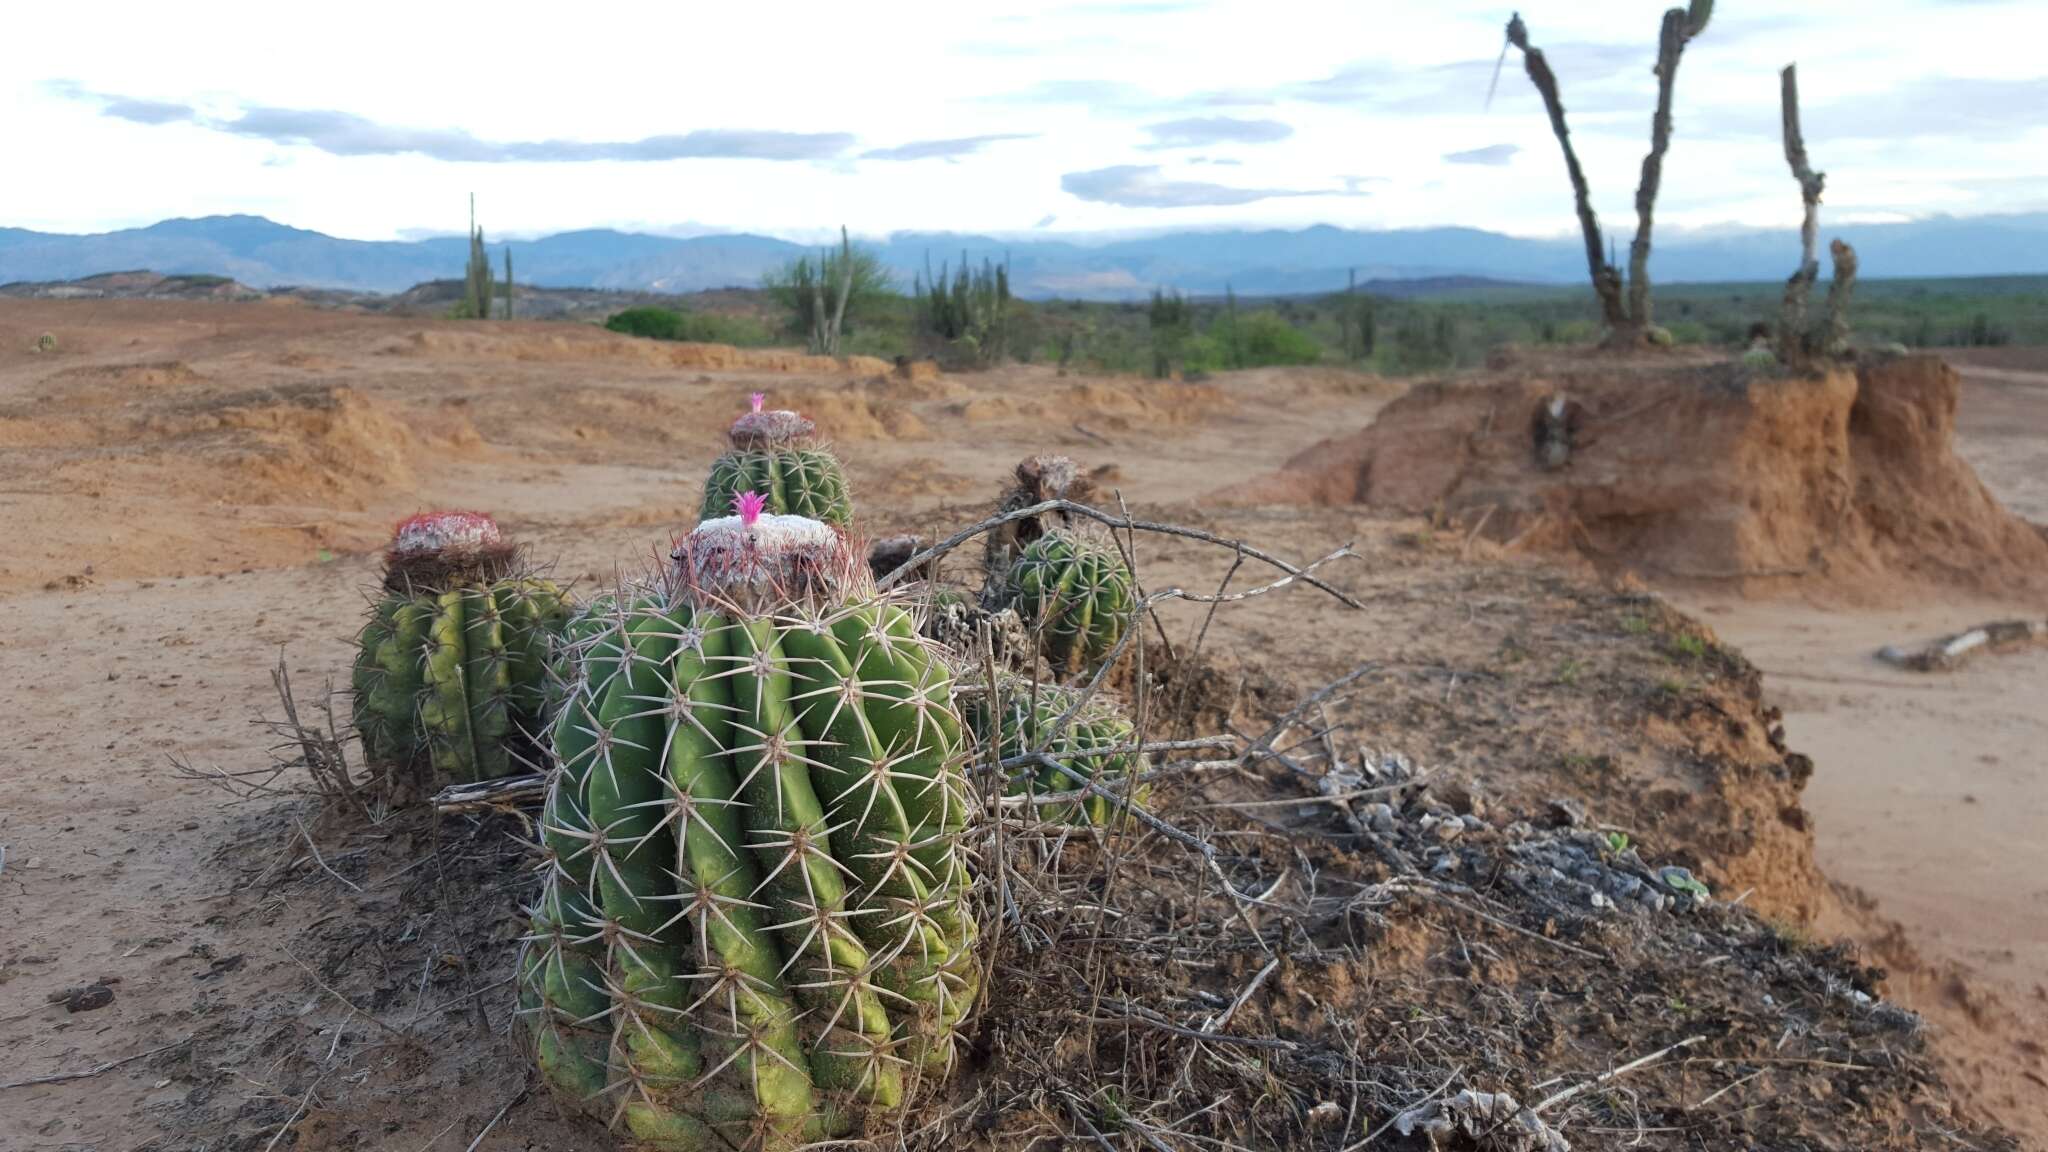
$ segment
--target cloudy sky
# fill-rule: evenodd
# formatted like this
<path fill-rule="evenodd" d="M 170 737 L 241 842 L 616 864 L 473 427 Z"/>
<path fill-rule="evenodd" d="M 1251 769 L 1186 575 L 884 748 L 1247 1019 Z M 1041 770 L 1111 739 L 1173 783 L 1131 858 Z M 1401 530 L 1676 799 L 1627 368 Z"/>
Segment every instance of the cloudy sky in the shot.
<path fill-rule="evenodd" d="M 1655 92 L 1650 69 L 1662 4 L 1635 0 L 1137 0 L 1075 3 L 831 2 L 536 5 L 139 3 L 16 5 L 0 97 L 11 175 L 0 183 L 0 225 L 84 233 L 176 216 L 247 212 L 343 236 L 380 240 L 461 229 L 470 192 L 494 237 L 606 225 L 655 231 L 750 230 L 810 239 L 844 221 L 858 233 L 913 229 L 1074 232 L 1222 225 L 1477 226 L 1526 235 L 1561 234 L 1574 227 L 1561 158 L 1515 53 L 1487 104 L 1504 21 L 1514 2 L 1555 67 L 1603 217 L 1628 219 Z M 1777 139 L 1777 68 L 1798 61 L 1807 133 L 1816 163 L 1829 172 L 1829 220 L 2048 210 L 2048 7 L 2037 0 L 1721 0 L 1712 27 L 1685 52 L 1659 222 L 1692 227 L 1796 223 L 1799 202 Z"/>

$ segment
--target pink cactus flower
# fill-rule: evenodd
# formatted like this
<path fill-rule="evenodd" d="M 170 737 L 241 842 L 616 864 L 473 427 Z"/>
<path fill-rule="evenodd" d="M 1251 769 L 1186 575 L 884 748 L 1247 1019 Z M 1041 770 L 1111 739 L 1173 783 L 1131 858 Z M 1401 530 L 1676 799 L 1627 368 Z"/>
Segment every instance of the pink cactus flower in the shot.
<path fill-rule="evenodd" d="M 761 392 L 755 392 L 750 394 L 751 411 L 755 413 L 759 413 L 763 411 L 765 400 L 765 393 Z"/>
<path fill-rule="evenodd" d="M 747 491 L 736 495 L 734 503 L 735 511 L 745 528 L 750 528 L 754 526 L 765 509 L 768 498 L 762 493 Z"/>

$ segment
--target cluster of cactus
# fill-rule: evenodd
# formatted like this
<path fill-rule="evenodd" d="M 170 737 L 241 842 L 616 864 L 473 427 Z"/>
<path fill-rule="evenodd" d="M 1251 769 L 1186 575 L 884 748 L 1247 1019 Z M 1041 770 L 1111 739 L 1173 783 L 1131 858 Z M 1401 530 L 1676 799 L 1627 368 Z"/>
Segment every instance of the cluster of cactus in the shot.
<path fill-rule="evenodd" d="M 990 532 L 986 548 L 983 606 L 991 610 L 1014 609 L 1057 674 L 1065 676 L 1092 671 L 1114 650 L 1135 615 L 1135 580 L 1114 541 L 1101 527 L 1062 508 L 1009 521 Z M 1001 516 L 1056 499 L 1085 502 L 1093 496 L 1093 482 L 1066 456 L 1041 455 L 1022 461 L 996 507 Z"/>
<path fill-rule="evenodd" d="M 742 494 L 737 515 L 706 520 L 677 547 L 667 579 L 589 612 L 571 627 L 573 679 L 551 731 L 556 764 L 541 824 L 546 876 L 520 970 L 520 998 L 545 1082 L 651 1149 L 782 1148 L 845 1135 L 884 1120 L 953 1064 L 958 1027 L 979 988 L 963 835 L 970 803 L 962 764 L 967 748 L 947 667 L 901 604 L 876 593 L 865 561 L 833 526 L 802 517 L 764 514 L 761 494 Z"/>
<path fill-rule="evenodd" d="M 1005 794 L 1046 796 L 1083 790 L 1088 780 L 1103 784 L 1104 790 L 1142 804 L 1149 791 L 1135 780 L 1142 762 L 1132 721 L 1100 696 L 1088 697 L 1058 685 L 1029 683 L 1019 676 L 1000 677 L 993 691 L 965 696 L 962 712 L 979 747 L 979 762 L 1010 766 L 1002 773 Z M 1040 818 L 1062 823 L 1113 824 L 1125 805 L 1111 796 L 1093 793 L 1075 803 L 1038 803 Z"/>
<path fill-rule="evenodd" d="M 765 495 L 769 514 L 801 516 L 844 527 L 853 521 L 849 489 L 839 460 L 819 442 L 813 422 L 792 410 L 764 410 L 764 394 L 753 393 L 750 411 L 735 419 L 729 431 L 730 449 L 714 461 L 707 481 L 699 519 L 708 520 L 726 515 L 743 492 Z"/>
<path fill-rule="evenodd" d="M 495 778 L 531 768 L 534 740 L 543 728 L 550 640 L 568 619 L 569 607 L 555 584 L 522 573 L 518 549 L 503 540 L 491 517 L 465 511 L 418 514 L 399 525 L 387 553 L 383 586 L 359 635 L 352 680 L 355 725 L 371 762 L 408 769 L 427 763 L 442 782 Z"/>

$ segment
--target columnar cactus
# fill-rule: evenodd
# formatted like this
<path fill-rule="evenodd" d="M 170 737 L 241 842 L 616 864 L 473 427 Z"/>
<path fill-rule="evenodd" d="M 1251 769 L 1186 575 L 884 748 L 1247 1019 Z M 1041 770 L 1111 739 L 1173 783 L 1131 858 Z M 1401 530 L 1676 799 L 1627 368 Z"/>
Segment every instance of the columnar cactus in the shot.
<path fill-rule="evenodd" d="M 525 767 L 543 723 L 549 638 L 567 619 L 569 608 L 553 583 L 521 574 L 518 548 L 504 541 L 490 516 L 465 511 L 416 515 L 400 524 L 388 549 L 382 591 L 358 637 L 353 677 L 355 722 L 367 756 L 375 763 L 412 768 L 424 760 L 442 781 L 468 781 L 511 774 Z"/>
<path fill-rule="evenodd" d="M 1019 677 L 1004 677 L 998 682 L 993 699 L 987 692 L 966 697 L 963 709 L 983 763 L 996 764 L 1040 752 L 1066 770 L 1041 761 L 1013 766 L 1002 773 L 1006 795 L 1045 794 L 1080 791 L 1084 786 L 1081 779 L 1093 780 L 1142 804 L 1148 791 L 1143 785 L 1117 785 L 1137 774 L 1143 758 L 1135 751 L 1136 734 L 1130 719 L 1100 695 L 1083 702 L 1076 691 L 1051 685 L 1033 685 Z M 1117 820 L 1122 804 L 1105 796 L 1091 795 L 1075 804 L 1040 804 L 1039 815 L 1054 822 L 1110 824 Z M 1061 721 L 1070 712 L 1075 713 L 1062 729 Z"/>
<path fill-rule="evenodd" d="M 843 527 L 852 523 L 850 492 L 838 459 L 819 442 L 813 422 L 792 410 L 764 410 L 764 393 L 753 393 L 751 410 L 734 420 L 729 432 L 730 449 L 714 461 L 707 483 L 699 519 L 707 520 L 728 514 L 740 493 L 757 493 L 767 498 L 766 513 L 802 516 Z"/>
<path fill-rule="evenodd" d="M 521 972 L 521 1000 L 544 1081 L 650 1150 L 781 1148 L 855 1132 L 902 1108 L 918 1085 L 946 1074 L 979 980 L 967 893 L 965 744 L 948 671 L 902 606 L 876 595 L 864 559 L 834 527 L 805 517 L 762 515 L 763 497 L 744 493 L 739 515 L 706 520 L 679 545 L 662 586 L 624 595 L 579 639 L 576 682 L 552 730 L 555 761 L 541 831 L 548 861 Z"/>
<path fill-rule="evenodd" d="M 1135 613 L 1135 582 L 1115 544 L 1099 534 L 1078 529 L 1058 528 L 1045 532 L 1025 548 L 1005 577 L 1009 600 L 1058 675 L 1065 676 L 1097 668 L 1119 642 Z"/>

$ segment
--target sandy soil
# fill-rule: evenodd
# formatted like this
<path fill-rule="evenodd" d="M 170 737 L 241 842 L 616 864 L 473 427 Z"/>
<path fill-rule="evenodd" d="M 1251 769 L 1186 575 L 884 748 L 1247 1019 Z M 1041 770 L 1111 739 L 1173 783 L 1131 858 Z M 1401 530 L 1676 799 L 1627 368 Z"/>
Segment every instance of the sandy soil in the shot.
<path fill-rule="evenodd" d="M 463 1020 L 502 1033 L 502 999 L 464 959 L 489 940 L 453 937 L 412 874 L 376 854 L 326 862 L 354 879 L 353 909 L 404 929 L 370 943 L 426 956 L 417 984 L 389 1003 L 343 1004 L 311 980 L 293 944 L 354 931 L 338 914 L 257 882 L 298 851 L 286 830 L 170 763 L 240 771 L 267 762 L 268 672 L 281 650 L 304 689 L 344 665 L 377 547 L 392 520 L 425 506 L 488 506 L 567 576 L 597 580 L 645 561 L 667 532 L 687 525 L 718 431 L 756 387 L 796 400 L 843 444 L 875 533 L 964 521 L 1019 456 L 1048 449 L 1120 464 L 1112 484 L 1144 511 L 1258 539 L 1302 558 L 1362 538 L 1371 612 L 1342 617 L 1276 597 L 1220 619 L 1210 644 L 1254 664 L 1305 676 L 1342 671 L 1344 651 L 1388 651 L 1413 667 L 1414 690 L 1384 722 L 1421 738 L 1449 731 L 1460 684 L 1528 678 L 1534 697 L 1473 697 L 1486 722 L 1440 752 L 1470 769 L 1498 762 L 1504 796 L 1564 763 L 1652 783 L 1688 763 L 1683 741 L 1630 743 L 1556 701 L 1586 697 L 1577 679 L 1620 641 L 1588 632 L 1570 608 L 1578 592 L 1420 524 L 1389 524 L 1355 509 L 1189 507 L 1187 495 L 1247 482 L 1335 429 L 1361 427 L 1399 388 L 1324 370 L 1245 373 L 1197 386 L 1061 377 L 1038 367 L 935 380 L 737 360 L 707 365 L 601 332 L 536 323 L 474 328 L 265 305 L 7 302 L 0 322 L 0 713 L 16 719 L 0 769 L 0 1008 L 1 1082 L 89 1069 L 197 1037 L 199 1041 L 98 1076 L 12 1091 L 0 1104 L 0 1148 L 259 1147 L 298 1111 L 313 1115 L 342 1087 L 284 1075 L 294 1058 L 353 1051 L 388 1020 Z M 2008 1064 L 2006 1079 L 1981 1081 L 2008 1123 L 2031 1119 L 2006 1104 L 2043 1065 L 2000 1031 L 1997 1046 L 1970 1046 L 1987 987 L 2016 1007 L 2044 977 L 2047 847 L 2024 835 L 2044 817 L 2038 720 L 2022 706 L 2048 683 L 2048 657 L 2006 658 L 1939 681 L 1901 681 L 1867 661 L 1868 649 L 1962 621 L 1944 612 L 1842 616 L 1704 597 L 1696 601 L 1717 630 L 1762 661 L 1787 709 L 1793 744 L 1820 760 L 1810 793 L 1824 865 L 1871 890 L 1928 956 L 1968 965 L 1950 1022 L 1960 1060 Z M 507 1101 L 500 1068 L 444 1055 L 419 1065 L 441 1104 L 393 1116 L 387 1145 L 301 1131 L 299 1147 L 461 1147 Z M 2041 457 L 2004 415 L 1973 431 L 1981 388 L 1964 400 L 1965 452 L 2023 509 Z M 525 1111 L 483 1148 L 576 1147 L 575 1135 Z M 1163 548 L 1156 580 L 1213 586 L 1215 557 Z M 115 992 L 112 1004 L 75 1015 L 46 997 L 99 979 Z M 1733 842 L 1720 882 L 1769 879 L 1770 863 Z M 1756 897 L 1790 920 L 1823 913 L 1792 887 Z M 1689 800 L 1662 794 L 1635 812 L 1643 838 Z M 1586 644 L 1584 658 L 1526 660 L 1547 644 Z M 54 356 L 25 352 L 43 330 L 59 337 Z M 510 915 L 488 929 L 500 946 L 521 930 Z M 1650 669 L 1670 656 L 1649 648 L 1625 658 Z M 2048 413 L 2017 408 L 2048 443 Z M 1702 812 L 1741 800 L 1706 793 Z"/>

